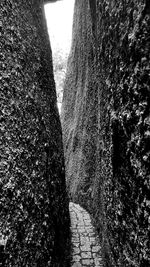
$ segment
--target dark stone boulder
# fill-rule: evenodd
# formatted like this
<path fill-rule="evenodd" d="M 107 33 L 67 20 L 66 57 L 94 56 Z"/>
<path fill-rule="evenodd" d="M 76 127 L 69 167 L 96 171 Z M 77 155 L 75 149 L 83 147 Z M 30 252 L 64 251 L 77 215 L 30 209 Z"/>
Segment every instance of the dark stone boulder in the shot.
<path fill-rule="evenodd" d="M 28 266 L 36 267 L 59 266 L 68 266 L 64 263 L 65 251 L 69 236 L 69 219 L 68 200 L 66 192 L 64 162 L 61 126 L 56 101 L 56 96 L 52 62 L 52 57 L 44 14 L 44 8 L 43 1 L 37 0 L 28 0 L 24 1 L 16 0 L 2 1 L 0 3 L 1 22 L 0 20 L 0 60 L 1 64 L 0 81 L 0 179 L 0 232 L 7 240 L 5 248 L 6 261 L 5 266 L 27 267 Z"/>
<path fill-rule="evenodd" d="M 103 249 L 103 257 L 106 266 L 128 266 L 145 267 L 150 265 L 149 243 L 150 233 L 149 229 L 150 217 L 150 203 L 149 199 L 150 191 L 150 88 L 150 82 L 150 6 L 149 1 L 140 0 L 132 1 L 114 1 L 98 0 L 92 1 L 76 0 L 74 17 L 72 46 L 68 63 L 68 67 L 64 89 L 64 93 L 62 109 L 62 119 L 65 153 L 67 181 L 68 190 L 73 200 L 83 205 L 93 214 L 101 240 Z"/>

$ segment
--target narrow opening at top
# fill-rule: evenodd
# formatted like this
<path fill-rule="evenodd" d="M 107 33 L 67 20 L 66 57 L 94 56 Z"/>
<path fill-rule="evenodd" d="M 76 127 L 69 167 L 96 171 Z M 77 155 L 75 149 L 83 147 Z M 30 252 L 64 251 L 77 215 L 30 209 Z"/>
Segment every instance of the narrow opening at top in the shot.
<path fill-rule="evenodd" d="M 67 60 L 69 53 L 71 44 L 72 30 L 73 13 L 74 5 L 74 1 L 76 0 L 63 0 L 58 2 L 50 3 L 45 5 L 45 13 L 46 17 L 49 36 L 51 44 L 52 51 L 53 57 L 54 75 L 55 79 L 57 95 L 57 101 L 59 112 L 61 111 L 61 107 L 63 92 L 63 87 L 66 71 Z"/>

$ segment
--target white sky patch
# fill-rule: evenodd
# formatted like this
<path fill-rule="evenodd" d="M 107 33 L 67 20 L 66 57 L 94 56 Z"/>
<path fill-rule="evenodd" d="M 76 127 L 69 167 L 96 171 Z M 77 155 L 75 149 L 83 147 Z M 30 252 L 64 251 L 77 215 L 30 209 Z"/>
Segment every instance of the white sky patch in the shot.
<path fill-rule="evenodd" d="M 73 14 L 75 0 L 61 0 L 59 1 L 54 3 L 50 3 L 46 5 L 45 6 L 45 13 L 47 22 L 48 32 L 49 34 L 52 51 L 53 57 L 53 62 L 55 65 L 55 56 L 57 60 L 57 54 L 61 54 L 62 59 L 67 63 L 67 58 L 70 51 L 72 34 Z M 56 82 L 57 99 L 57 103 L 59 111 L 60 112 L 61 112 L 61 108 L 62 96 L 61 91 L 63 94 L 63 87 L 60 86 L 60 78 L 56 74 L 54 70 L 55 84 Z"/>
<path fill-rule="evenodd" d="M 68 55 L 70 49 L 71 43 L 72 32 L 73 12 L 74 4 L 74 0 L 63 0 L 45 5 L 45 11 L 48 29 L 49 34 L 51 43 L 52 51 L 58 50 L 58 49 L 62 50 L 63 54 L 67 54 Z"/>

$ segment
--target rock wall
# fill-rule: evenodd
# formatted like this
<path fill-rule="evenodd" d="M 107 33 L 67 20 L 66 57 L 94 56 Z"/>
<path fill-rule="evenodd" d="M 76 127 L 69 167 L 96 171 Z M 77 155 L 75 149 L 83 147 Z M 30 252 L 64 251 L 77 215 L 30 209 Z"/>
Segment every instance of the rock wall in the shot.
<path fill-rule="evenodd" d="M 1 35 L 0 44 L 0 60 L 2 68 L 0 74 L 0 153 L 0 225 L 1 245 L 0 250 L 3 251 L 3 246 L 5 249 L 5 266 L 27 267 L 28 266 L 36 267 L 57 266 L 68 266 L 64 259 L 69 236 L 69 221 L 68 200 L 66 192 L 64 163 L 61 126 L 57 108 L 55 86 L 53 74 L 52 57 L 44 14 L 44 8 L 43 1 L 37 0 L 28 0 L 24 1 L 16 0 L 2 0 L 0 3 L 0 11 L 1 15 L 0 28 Z"/>
<path fill-rule="evenodd" d="M 76 1 L 74 15 L 72 45 L 71 52 L 68 61 L 67 71 L 65 83 L 61 115 L 63 127 L 64 146 L 66 153 L 66 165 L 67 181 L 68 189 L 75 201 L 77 195 L 89 189 L 91 181 L 93 181 L 95 175 L 96 159 L 95 151 L 96 149 L 97 127 L 97 112 L 96 108 L 97 104 L 97 92 L 95 84 L 95 77 L 94 54 L 92 35 L 92 27 L 89 7 L 88 6 L 88 1 Z"/>
<path fill-rule="evenodd" d="M 149 1 L 140 0 L 132 1 L 123 0 L 119 1 L 93 0 L 82 1 L 76 0 L 74 16 L 72 48 L 70 54 L 65 84 L 62 111 L 62 120 L 66 163 L 67 185 L 71 198 L 83 205 L 93 213 L 102 244 L 105 266 L 128 266 L 145 267 L 150 265 L 149 241 L 150 237 L 150 154 L 150 76 L 150 63 L 149 59 L 150 49 L 150 6 Z"/>

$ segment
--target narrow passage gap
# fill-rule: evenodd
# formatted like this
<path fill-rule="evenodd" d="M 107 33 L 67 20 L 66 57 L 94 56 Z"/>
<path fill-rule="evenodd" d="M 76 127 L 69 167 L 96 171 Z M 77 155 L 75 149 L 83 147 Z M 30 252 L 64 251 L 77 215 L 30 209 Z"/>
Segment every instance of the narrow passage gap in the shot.
<path fill-rule="evenodd" d="M 46 17 L 49 36 L 52 50 L 53 60 L 54 71 L 54 75 L 56 86 L 57 97 L 57 101 L 59 112 L 61 111 L 61 107 L 63 92 L 63 85 L 65 77 L 66 72 L 67 60 L 69 53 L 71 44 L 72 32 L 73 11 L 74 7 L 74 0 L 62 0 L 52 3 L 46 4 L 45 7 L 45 13 Z"/>
<path fill-rule="evenodd" d="M 75 0 L 64 0 L 53 3 L 47 4 L 45 6 L 45 12 L 47 23 L 48 30 L 52 51 L 53 58 L 54 76 L 56 85 L 57 99 L 58 108 L 60 114 L 63 92 L 63 84 L 65 77 L 67 64 L 67 60 L 70 50 L 72 34 L 72 30 L 73 14 L 74 4 Z M 89 213 L 82 208 L 78 205 L 74 203 L 70 202 L 69 207 L 71 222 L 70 231 L 71 229 L 71 267 L 89 266 L 90 267 L 103 267 L 101 252 L 101 247 L 99 243 L 99 239 L 94 228 Z"/>

